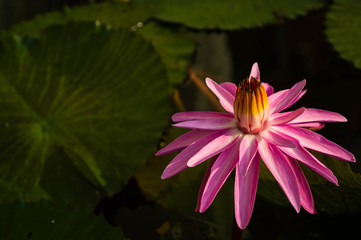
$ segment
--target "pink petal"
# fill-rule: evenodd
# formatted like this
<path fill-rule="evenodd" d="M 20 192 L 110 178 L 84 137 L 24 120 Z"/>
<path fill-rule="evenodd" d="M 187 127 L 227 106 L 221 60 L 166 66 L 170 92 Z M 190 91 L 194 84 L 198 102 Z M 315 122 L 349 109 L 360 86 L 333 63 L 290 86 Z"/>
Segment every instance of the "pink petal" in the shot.
<path fill-rule="evenodd" d="M 286 91 L 286 92 L 282 94 L 277 98 L 274 101 L 270 102 L 270 113 L 271 115 L 275 113 L 277 113 L 281 111 L 287 107 L 290 106 L 290 102 L 291 102 L 298 97 L 304 87 L 306 83 L 306 80 L 302 80 L 294 85 L 291 89 L 287 90 Z"/>
<path fill-rule="evenodd" d="M 260 80 L 260 74 L 258 64 L 259 63 L 255 62 L 252 67 L 249 77 L 250 80 L 252 76 L 253 77 L 257 80 Z"/>
<path fill-rule="evenodd" d="M 175 122 L 185 121 L 194 120 L 204 119 L 213 118 L 234 118 L 234 115 L 232 114 L 217 112 L 196 111 L 195 111 L 190 111 L 192 112 L 180 112 L 173 114 L 172 119 Z"/>
<path fill-rule="evenodd" d="M 204 137 L 193 143 L 187 147 L 175 157 L 165 169 L 162 174 L 161 178 L 164 179 L 171 177 L 188 167 L 187 164 L 188 160 L 191 158 L 210 142 L 218 137 L 223 135 L 226 131 L 217 131 L 213 133 Z"/>
<path fill-rule="evenodd" d="M 312 122 L 308 123 L 296 123 L 288 124 L 294 127 L 310 128 L 319 130 L 323 128 L 326 125 L 316 122 Z"/>
<path fill-rule="evenodd" d="M 229 148 L 220 154 L 215 163 L 212 167 L 211 172 L 205 187 L 203 194 L 201 198 L 200 208 L 199 212 L 203 212 L 210 206 L 218 192 L 234 168 L 238 160 L 238 152 L 239 144 L 237 141 L 233 146 Z"/>
<path fill-rule="evenodd" d="M 307 91 L 308 90 L 303 90 L 298 94 L 299 95 L 295 97 L 284 109 L 286 109 L 291 106 L 295 103 L 301 98 L 304 96 Z"/>
<path fill-rule="evenodd" d="M 279 125 L 287 123 L 293 120 L 301 115 L 305 110 L 304 106 L 294 111 L 289 112 L 277 113 L 273 114 L 269 119 L 269 124 L 272 125 Z"/>
<path fill-rule="evenodd" d="M 297 123 L 316 122 L 347 122 L 347 119 L 343 116 L 342 115 L 335 112 L 328 111 L 319 109 L 307 108 L 306 108 L 304 112 L 298 117 L 290 122 L 291 123 Z"/>
<path fill-rule="evenodd" d="M 188 167 L 193 167 L 208 159 L 230 147 L 240 136 L 240 133 L 236 130 L 231 129 L 233 130 L 222 131 L 222 134 L 215 138 L 210 141 L 204 146 L 195 154 L 191 157 L 187 163 Z"/>
<path fill-rule="evenodd" d="M 292 141 L 274 132 L 271 129 L 267 130 L 261 131 L 259 135 L 269 143 L 279 146 L 290 148 L 295 148 L 297 145 Z"/>
<path fill-rule="evenodd" d="M 247 175 L 243 176 L 239 169 L 241 168 L 237 163 L 236 168 L 236 172 L 234 193 L 235 209 L 235 217 L 239 228 L 244 229 L 248 224 L 252 214 L 254 206 L 255 199 L 257 188 L 259 169 L 259 163 L 260 161 L 258 153 L 252 162 Z"/>
<path fill-rule="evenodd" d="M 273 107 L 278 100 L 276 99 L 278 99 L 285 96 L 290 89 L 286 89 L 277 92 L 269 96 L 269 98 L 268 98 L 270 106 L 272 106 Z M 301 98 L 307 91 L 308 90 L 302 90 L 297 97 L 296 97 L 291 101 L 290 102 L 284 109 L 289 108 L 287 107 L 291 106 Z"/>
<path fill-rule="evenodd" d="M 209 88 L 219 99 L 220 103 L 225 110 L 231 113 L 234 113 L 233 105 L 235 98 L 232 94 L 222 87 L 220 86 L 210 78 L 206 78 L 206 83 Z"/>
<path fill-rule="evenodd" d="M 286 89 L 277 92 L 269 96 L 269 99 L 268 99 L 271 106 L 276 105 L 273 102 L 277 100 L 278 98 L 286 96 L 284 95 L 291 89 Z M 303 97 L 307 90 L 302 90 L 298 95 L 298 96 L 293 99 L 284 109 L 285 109 L 291 106 L 296 102 L 302 97 Z"/>
<path fill-rule="evenodd" d="M 352 162 L 356 162 L 354 155 L 340 146 L 328 140 L 319 134 L 306 129 L 289 126 L 275 127 L 275 128 L 287 135 L 298 140 L 303 147 L 323 153 L 333 157 Z"/>
<path fill-rule="evenodd" d="M 262 83 L 262 84 L 264 87 L 266 91 L 267 95 L 268 96 L 272 95 L 274 93 L 274 89 L 270 84 L 263 82 Z"/>
<path fill-rule="evenodd" d="M 334 175 L 330 169 L 329 169 L 322 163 L 305 149 L 300 145 L 298 143 L 298 147 L 293 149 L 287 148 L 281 148 L 282 151 L 287 155 L 295 159 L 296 159 L 318 173 L 326 179 L 336 185 L 338 185 L 338 183 L 337 179 Z"/>
<path fill-rule="evenodd" d="M 211 131 L 201 130 L 203 131 L 196 130 L 192 130 L 182 135 L 157 152 L 155 155 L 158 156 L 165 155 L 182 149 L 187 146 L 204 137 L 209 135 L 215 131 Z"/>
<path fill-rule="evenodd" d="M 214 163 L 215 163 L 216 157 L 213 157 L 210 162 L 207 169 L 205 174 L 202 180 L 202 181 L 198 194 L 197 204 L 196 207 L 195 212 L 200 212 L 200 207 L 202 199 L 202 197 L 206 184 L 208 181 L 211 171 L 211 169 Z"/>
<path fill-rule="evenodd" d="M 261 139 L 257 139 L 258 143 L 258 151 L 262 159 L 281 187 L 284 192 L 292 205 L 298 213 L 300 210 L 300 195 L 296 177 L 292 169 L 283 153 L 276 147 L 272 144 L 268 144 L 265 140 Z"/>
<path fill-rule="evenodd" d="M 284 89 L 286 90 L 282 90 L 272 94 L 273 95 L 268 96 L 268 99 L 270 104 L 275 101 L 279 98 L 281 97 L 289 91 L 289 89 Z"/>
<path fill-rule="evenodd" d="M 208 119 L 194 120 L 181 122 L 171 125 L 175 127 L 176 127 L 192 129 L 207 130 L 219 130 L 233 128 L 237 126 L 236 120 L 233 118 L 210 118 Z"/>
<path fill-rule="evenodd" d="M 312 214 L 316 213 L 315 207 L 314 206 L 314 202 L 311 190 L 307 181 L 300 167 L 296 161 L 297 160 L 292 159 L 288 159 L 289 161 L 290 166 L 292 167 L 296 177 L 298 183 L 300 194 L 300 202 L 302 206 L 303 206 L 305 210 Z"/>
<path fill-rule="evenodd" d="M 239 149 L 239 171 L 242 177 L 246 175 L 255 156 L 257 152 L 257 142 L 255 138 L 255 135 L 251 134 L 246 134 L 243 138 L 240 144 Z"/>
<path fill-rule="evenodd" d="M 225 83 L 221 83 L 220 86 L 222 87 L 230 93 L 231 93 L 234 98 L 236 95 L 237 90 L 237 86 L 233 83 L 229 82 L 223 82 Z"/>

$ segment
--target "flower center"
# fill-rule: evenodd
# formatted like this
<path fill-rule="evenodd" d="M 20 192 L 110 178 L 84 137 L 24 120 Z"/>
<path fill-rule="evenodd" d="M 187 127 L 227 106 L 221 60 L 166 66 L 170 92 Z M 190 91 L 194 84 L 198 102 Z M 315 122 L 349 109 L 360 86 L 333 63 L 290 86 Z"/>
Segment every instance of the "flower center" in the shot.
<path fill-rule="evenodd" d="M 241 130 L 246 133 L 257 133 L 262 131 L 267 122 L 269 114 L 269 106 L 268 99 L 265 88 L 258 80 L 253 77 L 252 76 L 250 80 L 245 78 L 238 86 L 234 104 L 234 114 L 237 121 Z"/>

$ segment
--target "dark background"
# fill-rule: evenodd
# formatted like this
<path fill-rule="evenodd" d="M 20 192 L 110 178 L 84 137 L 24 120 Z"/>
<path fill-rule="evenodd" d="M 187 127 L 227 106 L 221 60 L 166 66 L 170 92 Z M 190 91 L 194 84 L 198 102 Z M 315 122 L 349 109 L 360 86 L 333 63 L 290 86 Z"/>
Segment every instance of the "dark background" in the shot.
<path fill-rule="evenodd" d="M 360 124 L 361 113 L 360 109 L 361 71 L 355 68 L 352 63 L 342 59 L 329 42 L 324 32 L 326 7 L 294 20 L 288 20 L 278 25 L 268 25 L 264 27 L 247 30 L 229 31 L 207 31 L 201 32 L 193 29 L 194 38 L 199 47 L 194 56 L 192 67 L 206 75 L 214 75 L 216 79 L 237 82 L 248 76 L 252 64 L 257 61 L 260 67 L 261 75 L 261 80 L 272 84 L 276 91 L 290 87 L 297 82 L 303 79 L 307 79 L 307 94 L 296 104 L 292 108 L 303 106 L 324 109 L 340 113 L 348 119 L 348 123 L 338 123 L 328 124 L 319 132 L 326 137 L 354 153 L 358 160 L 361 151 Z M 233 239 L 290 239 L 349 239 L 358 237 L 361 226 L 361 215 L 351 215 L 333 216 L 321 212 L 315 215 L 311 215 L 302 210 L 299 215 L 292 208 L 282 208 L 265 201 L 258 197 L 252 218 L 246 231 L 241 231 L 234 223 L 233 230 Z M 64 8 L 62 7 L 89 3 L 88 1 L 66 0 L 54 1 L 0 1 L 0 28 L 4 30 L 19 21 L 29 19 L 37 14 Z M 111 198 L 102 200 L 96 209 L 96 213 L 103 212 L 111 224 L 127 226 L 125 222 L 116 222 L 115 209 L 126 207 L 133 209 L 140 205 L 154 205 L 154 203 L 145 200 L 136 182 L 132 179 L 124 190 Z M 180 86 L 181 96 L 185 103 L 188 110 L 199 110 L 197 101 L 208 101 L 198 99 L 199 92 L 194 90 L 195 86 L 186 76 L 183 86 Z M 144 235 L 136 229 L 124 229 L 124 232 L 135 239 L 142 239 Z M 200 48 L 200 44 L 206 46 L 206 51 L 210 52 L 210 64 L 202 63 L 202 58 L 196 54 L 204 54 L 204 47 Z M 226 49 L 227 61 L 222 58 L 218 58 L 212 53 Z M 226 72 L 218 71 L 217 67 L 221 67 L 230 62 L 232 64 Z M 360 168 L 357 163 L 352 165 L 353 170 L 360 172 Z M 221 37 L 219 43 L 211 39 Z M 204 108 L 209 108 L 209 103 L 205 103 Z M 145 232 L 145 236 L 153 238 Z"/>

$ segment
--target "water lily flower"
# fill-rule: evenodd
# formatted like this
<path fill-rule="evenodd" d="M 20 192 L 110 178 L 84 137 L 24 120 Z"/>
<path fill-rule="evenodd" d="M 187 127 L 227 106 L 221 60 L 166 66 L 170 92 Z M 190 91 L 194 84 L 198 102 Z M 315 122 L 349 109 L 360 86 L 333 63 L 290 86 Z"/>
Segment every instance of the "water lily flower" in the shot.
<path fill-rule="evenodd" d="M 172 116 L 172 121 L 177 122 L 173 126 L 192 130 L 184 134 L 156 153 L 157 156 L 181 151 L 170 163 L 165 169 L 161 178 L 166 179 L 189 167 L 193 167 L 207 160 L 212 159 L 201 184 L 196 211 L 203 212 L 210 206 L 216 195 L 234 168 L 236 168 L 234 190 L 235 216 L 238 226 L 243 229 L 248 225 L 253 210 L 257 187 L 260 161 L 262 159 L 297 212 L 299 212 L 301 206 L 310 213 L 316 213 L 312 194 L 308 183 L 298 163 L 302 163 L 310 168 L 332 183 L 338 185 L 337 179 L 331 171 L 306 149 L 313 150 L 346 161 L 354 162 L 355 158 L 353 154 L 309 129 L 322 128 L 324 122 L 347 122 L 346 118 L 337 113 L 318 109 L 302 107 L 293 111 L 281 112 L 295 103 L 307 92 L 303 89 L 307 80 L 299 81 L 291 88 L 274 93 L 272 86 L 266 83 L 261 83 L 258 64 L 254 62 L 249 78 L 245 79 L 237 86 L 229 82 L 218 84 L 208 77 L 205 82 L 209 88 L 219 99 L 220 103 L 228 113 L 214 112 L 202 112 L 198 111 L 177 113 Z"/>

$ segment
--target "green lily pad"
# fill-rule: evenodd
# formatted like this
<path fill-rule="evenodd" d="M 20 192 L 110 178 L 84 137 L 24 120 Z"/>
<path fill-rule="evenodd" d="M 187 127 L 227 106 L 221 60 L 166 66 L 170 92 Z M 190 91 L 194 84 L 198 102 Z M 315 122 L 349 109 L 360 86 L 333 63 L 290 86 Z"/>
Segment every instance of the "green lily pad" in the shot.
<path fill-rule="evenodd" d="M 123 27 L 135 32 L 151 42 L 159 53 L 166 66 L 172 88 L 175 87 L 183 81 L 186 76 L 186 69 L 190 61 L 194 48 L 194 44 L 188 31 L 183 26 L 167 26 L 150 20 L 152 12 L 145 4 L 138 4 L 131 2 L 103 2 L 101 3 L 95 3 L 71 8 L 67 8 L 62 12 L 52 12 L 37 16 L 29 21 L 25 21 L 12 27 L 12 32 L 22 36 L 29 34 L 37 36 L 41 30 L 54 24 L 63 24 L 70 21 L 92 21 L 105 24 L 112 28 L 116 28 Z"/>
<path fill-rule="evenodd" d="M 22 0 L 14 0 L 10 1 L 4 0 L 0 0 L 0 30 L 7 29 L 12 25 L 19 22 L 32 17 L 39 13 L 43 13 L 46 11 L 52 10 L 63 7 L 65 4 L 70 1 L 58 0 L 49 1 L 45 0 L 32 1 Z"/>
<path fill-rule="evenodd" d="M 151 13 L 149 9 L 142 5 L 135 5 L 128 2 L 103 2 L 101 3 L 96 3 L 73 7 L 67 7 L 62 11 L 55 11 L 42 14 L 36 16 L 32 19 L 25 21 L 13 26 L 11 30 L 16 33 L 21 35 L 32 34 L 38 34 L 41 30 L 54 24 L 64 23 L 70 21 L 98 21 L 112 26 L 113 27 L 127 27 L 136 26 L 138 22 L 143 22 L 151 17 Z"/>
<path fill-rule="evenodd" d="M 0 63 L 0 145 L 2 149 L 0 156 L 0 183 L 27 201 L 35 201 L 44 196 L 62 198 L 63 195 L 72 198 L 68 190 L 74 186 L 74 197 L 88 194 L 91 188 L 93 195 L 103 191 L 109 194 L 113 194 L 121 189 L 139 166 L 156 151 L 155 147 L 165 127 L 168 123 L 169 110 L 168 78 L 163 63 L 150 42 L 127 30 L 110 30 L 92 23 L 71 23 L 64 25 L 51 27 L 42 32 L 38 39 L 28 38 L 16 38 L 3 41 Z M 3 202 L 13 200 L 14 194 L 2 195 Z M 79 183 L 76 179 L 83 179 Z"/>
<path fill-rule="evenodd" d="M 301 166 L 306 178 L 309 182 L 312 193 L 313 193 L 316 210 L 332 214 L 354 214 L 361 213 L 361 208 L 360 204 L 361 198 L 361 175 L 352 171 L 349 163 L 324 155 L 317 153 L 313 153 L 318 159 L 324 163 L 327 167 L 333 171 L 339 182 L 339 186 L 336 186 L 329 182 L 312 170 L 305 166 Z M 261 169 L 258 194 L 262 197 L 274 203 L 287 207 L 291 207 L 291 205 L 280 188 L 272 175 L 264 164 L 261 164 Z"/>
<path fill-rule="evenodd" d="M 361 69 L 361 52 L 360 48 L 361 36 L 360 27 L 361 29 L 361 2 L 356 0 L 335 0 L 333 4 L 327 14 L 326 21 L 326 27 L 327 25 L 326 33 L 329 40 L 344 59 L 351 61 L 357 68 Z"/>
<path fill-rule="evenodd" d="M 319 0 L 309 0 L 303 1 L 291 0 L 278 0 L 274 1 L 260 0 L 196 0 L 134 0 L 135 3 L 139 3 L 147 4 L 152 11 L 154 16 L 162 21 L 179 23 L 184 24 L 189 27 L 200 29 L 212 29 L 217 28 L 231 30 L 242 28 L 247 28 L 260 26 L 271 23 L 275 23 L 284 18 L 288 18 L 292 19 L 298 16 L 305 15 L 308 11 L 319 8 L 323 6 L 323 2 Z"/>
<path fill-rule="evenodd" d="M 66 8 L 65 11 L 66 18 L 77 21 L 79 20 L 84 21 L 94 20 L 106 23 L 114 27 L 132 27 L 135 29 L 140 26 L 139 24 L 150 19 L 152 14 L 150 10 L 144 5 L 140 4 L 135 4 L 131 1 L 123 1 L 118 2 L 114 1 L 111 2 L 108 1 L 100 3 L 94 3 L 72 8 Z"/>
<path fill-rule="evenodd" d="M 126 240 L 120 227 L 113 227 L 109 225 L 103 216 L 96 216 L 91 211 L 79 210 L 74 210 L 61 203 L 56 204 L 43 200 L 37 203 L 26 203 L 21 200 L 18 200 L 10 204 L 5 204 L 0 206 L 0 235 L 2 239 L 14 240 L 21 239 L 88 239 L 122 239 Z"/>

